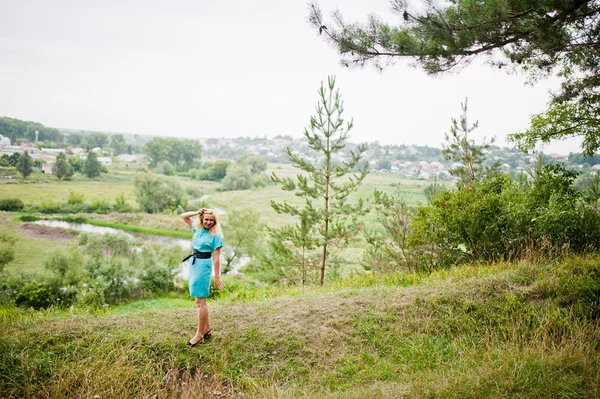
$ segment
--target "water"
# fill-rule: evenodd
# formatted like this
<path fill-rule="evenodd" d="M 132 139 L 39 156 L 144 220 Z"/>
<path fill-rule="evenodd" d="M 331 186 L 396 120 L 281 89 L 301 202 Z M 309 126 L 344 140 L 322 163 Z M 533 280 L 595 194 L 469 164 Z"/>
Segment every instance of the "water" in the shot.
<path fill-rule="evenodd" d="M 126 232 L 122 230 L 110 227 L 96 226 L 84 223 L 75 223 L 60 221 L 41 220 L 33 222 L 35 224 L 42 225 L 54 228 L 59 228 L 91 233 L 108 234 L 114 234 L 118 232 L 124 234 L 133 239 L 138 239 L 150 241 L 165 245 L 176 245 L 183 249 L 191 251 L 191 240 L 157 235 Z"/>
<path fill-rule="evenodd" d="M 164 245 L 175 245 L 191 253 L 191 239 L 185 239 L 148 234 L 126 232 L 122 230 L 110 227 L 96 226 L 84 223 L 74 223 L 61 221 L 45 220 L 40 220 L 32 223 L 55 228 L 66 229 L 90 233 L 109 234 L 122 233 L 134 240 L 140 239 L 153 242 Z M 233 264 L 228 274 L 241 274 L 239 269 L 251 260 L 250 256 L 244 255 Z M 177 278 L 187 279 L 189 264 L 187 261 L 179 264 L 177 271 Z"/>

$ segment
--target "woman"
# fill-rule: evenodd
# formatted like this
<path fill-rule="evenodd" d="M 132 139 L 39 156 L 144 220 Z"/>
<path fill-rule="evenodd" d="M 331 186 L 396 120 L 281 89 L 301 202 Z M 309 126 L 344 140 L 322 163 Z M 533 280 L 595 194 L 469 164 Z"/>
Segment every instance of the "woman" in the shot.
<path fill-rule="evenodd" d="M 196 297 L 196 304 L 198 308 L 198 325 L 196 335 L 187 342 L 189 346 L 204 343 L 204 339 L 213 333 L 209 323 L 209 317 L 206 299 L 209 295 L 211 271 L 214 264 L 215 280 L 215 285 L 221 291 L 225 289 L 221 280 L 220 265 L 220 250 L 223 245 L 220 225 L 216 214 L 213 209 L 201 208 L 200 210 L 188 212 L 181 214 L 183 221 L 190 225 L 194 234 L 192 242 L 193 254 L 189 256 L 189 270 L 188 281 L 190 296 Z M 191 217 L 199 215 L 198 222 L 192 222 Z"/>

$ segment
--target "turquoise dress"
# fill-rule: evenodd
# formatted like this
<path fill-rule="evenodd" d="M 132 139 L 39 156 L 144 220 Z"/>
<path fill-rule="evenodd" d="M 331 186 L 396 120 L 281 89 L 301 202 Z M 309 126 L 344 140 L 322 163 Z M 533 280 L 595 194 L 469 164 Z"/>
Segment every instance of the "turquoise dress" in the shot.
<path fill-rule="evenodd" d="M 212 268 L 212 258 L 204 259 L 193 258 L 189 258 L 189 268 L 188 281 L 190 296 L 201 298 L 208 298 L 210 290 L 210 283 Z M 192 245 L 195 250 L 202 252 L 213 252 L 217 249 L 223 247 L 222 236 L 218 233 L 211 236 L 209 231 L 201 227 L 198 231 L 192 226 L 193 236 Z"/>

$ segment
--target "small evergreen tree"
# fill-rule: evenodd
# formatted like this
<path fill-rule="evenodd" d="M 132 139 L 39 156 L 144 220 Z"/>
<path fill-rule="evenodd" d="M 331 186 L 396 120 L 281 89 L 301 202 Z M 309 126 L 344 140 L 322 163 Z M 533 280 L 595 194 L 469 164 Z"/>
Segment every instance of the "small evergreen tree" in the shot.
<path fill-rule="evenodd" d="M 68 180 L 73 176 L 74 171 L 72 166 L 67 160 L 65 153 L 59 153 L 56 158 L 56 161 L 52 168 L 52 172 L 56 175 L 59 180 L 63 179 Z"/>
<path fill-rule="evenodd" d="M 17 171 L 20 172 L 25 179 L 32 173 L 33 169 L 33 161 L 31 157 L 27 151 L 25 151 L 19 158 L 16 167 Z"/>
<path fill-rule="evenodd" d="M 272 179 L 283 184 L 283 189 L 289 191 L 297 190 L 296 195 L 306 198 L 306 208 L 313 208 L 318 220 L 318 245 L 322 250 L 319 283 L 323 285 L 327 260 L 327 251 L 330 245 L 346 245 L 348 241 L 358 230 L 356 217 L 363 213 L 363 203 L 360 199 L 356 205 L 352 205 L 347 202 L 349 195 L 356 190 L 368 173 L 368 162 L 359 165 L 362 155 L 366 149 L 363 145 L 358 147 L 358 152 L 350 152 L 351 156 L 349 161 L 334 162 L 333 156 L 338 154 L 345 148 L 353 122 L 346 123 L 342 116 L 343 112 L 343 102 L 338 90 L 335 90 L 335 77 L 329 77 L 327 88 L 322 83 L 318 92 L 320 100 L 316 108 L 317 115 L 311 117 L 309 126 L 304 132 L 309 148 L 315 152 L 315 158 L 319 157 L 322 159 L 317 166 L 293 153 L 289 147 L 286 152 L 292 163 L 307 174 L 297 176 L 297 184 L 290 178 L 282 179 L 273 174 Z M 276 212 L 302 216 L 302 210 L 287 203 L 279 204 L 272 201 L 271 205 Z M 313 206 L 313 200 L 318 200 L 323 207 Z M 350 216 L 352 220 L 348 223 Z"/>
<path fill-rule="evenodd" d="M 467 98 L 461 106 L 463 113 L 458 121 L 453 118 L 450 132 L 445 134 L 445 138 L 447 143 L 444 147 L 442 152 L 445 159 L 461 163 L 461 166 L 450 169 L 449 173 L 454 176 L 459 178 L 462 184 L 467 184 L 478 181 L 481 177 L 482 165 L 485 158 L 483 150 L 487 149 L 494 140 L 492 139 L 491 143 L 485 143 L 485 138 L 483 145 L 476 145 L 470 137 L 470 133 L 478 127 L 478 121 L 469 127 L 467 117 Z"/>
<path fill-rule="evenodd" d="M 101 171 L 101 166 L 97 158 L 97 154 L 93 152 L 89 152 L 86 159 L 85 164 L 84 162 L 82 173 L 86 176 L 91 179 L 96 177 L 100 175 Z"/>

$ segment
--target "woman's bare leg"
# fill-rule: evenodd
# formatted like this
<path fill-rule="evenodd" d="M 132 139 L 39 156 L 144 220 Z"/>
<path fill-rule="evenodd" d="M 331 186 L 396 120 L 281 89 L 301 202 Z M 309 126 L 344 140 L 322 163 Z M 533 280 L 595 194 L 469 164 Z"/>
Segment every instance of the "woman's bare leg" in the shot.
<path fill-rule="evenodd" d="M 198 325 L 196 335 L 189 341 L 193 344 L 203 339 L 205 333 L 210 329 L 209 322 L 209 315 L 208 308 L 206 302 L 206 298 L 196 298 L 196 302 L 198 309 Z"/>

